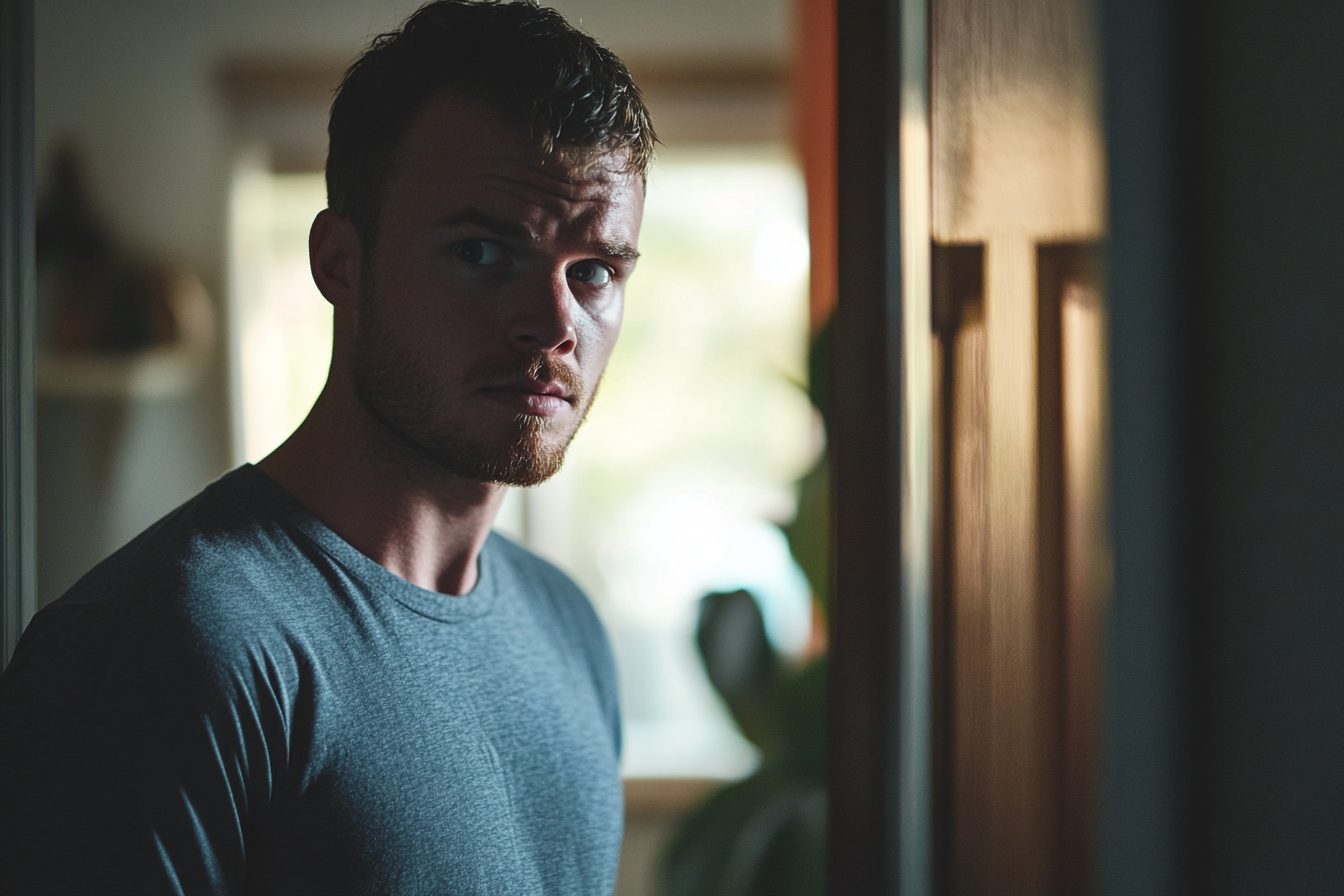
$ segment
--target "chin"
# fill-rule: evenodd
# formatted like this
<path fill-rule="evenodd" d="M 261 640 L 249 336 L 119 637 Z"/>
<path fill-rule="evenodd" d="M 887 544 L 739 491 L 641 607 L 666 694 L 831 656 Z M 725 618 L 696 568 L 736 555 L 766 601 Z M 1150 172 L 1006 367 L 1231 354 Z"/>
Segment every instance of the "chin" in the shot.
<path fill-rule="evenodd" d="M 488 446 L 454 438 L 439 440 L 425 451 L 441 469 L 461 477 L 481 482 L 523 487 L 536 486 L 552 477 L 562 466 L 570 439 L 560 439 L 546 430 L 553 429 L 553 420 L 524 415 L 536 422 L 527 425 L 509 444 Z"/>

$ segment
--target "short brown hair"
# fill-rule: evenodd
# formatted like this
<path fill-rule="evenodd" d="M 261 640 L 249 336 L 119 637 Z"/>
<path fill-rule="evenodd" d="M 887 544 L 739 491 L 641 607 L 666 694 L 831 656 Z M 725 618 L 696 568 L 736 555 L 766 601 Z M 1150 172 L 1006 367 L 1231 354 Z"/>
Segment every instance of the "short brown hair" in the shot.
<path fill-rule="evenodd" d="M 432 97 L 447 91 L 483 99 L 526 121 L 543 150 L 589 155 L 624 149 L 629 170 L 646 175 L 656 140 L 646 106 L 625 65 L 610 51 L 568 23 L 557 11 L 520 0 L 437 0 L 418 9 L 399 30 L 380 35 L 346 72 L 331 108 L 326 176 L 329 207 L 351 220 L 367 249 L 374 242 L 385 188 L 397 148 L 422 108 Z"/>

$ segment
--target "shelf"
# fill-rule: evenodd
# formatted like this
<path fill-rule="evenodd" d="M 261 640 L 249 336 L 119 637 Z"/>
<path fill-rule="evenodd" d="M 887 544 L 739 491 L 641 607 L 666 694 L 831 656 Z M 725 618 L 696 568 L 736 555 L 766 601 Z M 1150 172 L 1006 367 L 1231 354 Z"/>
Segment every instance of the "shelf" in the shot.
<path fill-rule="evenodd" d="M 192 392 L 202 380 L 213 353 L 215 327 L 213 309 L 200 282 L 188 272 L 177 270 L 166 274 L 170 279 L 168 298 L 180 338 L 175 342 L 131 353 L 58 353 L 39 350 L 35 362 L 36 393 L 41 397 L 82 398 L 155 398 L 179 396 Z"/>

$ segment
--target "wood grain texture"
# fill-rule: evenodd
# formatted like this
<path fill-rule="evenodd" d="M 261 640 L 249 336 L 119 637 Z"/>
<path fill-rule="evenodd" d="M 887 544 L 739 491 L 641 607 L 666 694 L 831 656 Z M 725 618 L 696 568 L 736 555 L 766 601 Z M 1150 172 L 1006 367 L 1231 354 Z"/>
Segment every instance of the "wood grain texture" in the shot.
<path fill-rule="evenodd" d="M 931 90 L 933 133 L 934 239 L 951 242 L 983 240 L 998 232 L 1022 232 L 1039 241 L 1094 238 L 1104 227 L 1104 161 L 1092 3 L 1087 0 L 935 0 L 931 5 Z"/>
<path fill-rule="evenodd" d="M 988 416 L 985 359 L 985 331 L 982 308 L 974 305 L 954 338 L 955 369 L 952 400 L 951 507 L 952 524 L 951 683 L 949 696 L 952 703 L 951 862 L 952 891 L 956 893 L 982 893 L 992 880 L 992 865 L 986 848 L 992 825 L 989 800 L 992 755 L 990 715 L 984 710 L 991 702 L 989 661 L 991 654 L 987 556 L 989 517 L 987 476 Z"/>
<path fill-rule="evenodd" d="M 1068 357 L 1061 309 L 1066 269 L 1042 271 L 1039 247 L 1067 241 L 1083 255 L 1104 229 L 1105 197 L 1093 12 L 1090 0 L 934 0 L 931 6 L 932 220 L 935 260 L 953 244 L 983 245 L 983 287 L 978 301 L 940 310 L 936 272 L 934 326 L 945 354 L 943 401 L 946 476 L 941 588 L 947 657 L 938 693 L 947 703 L 940 743 L 948 752 L 940 795 L 942 890 L 962 894 L 1086 892 L 1092 808 L 1083 795 L 1095 749 L 1098 630 L 1094 578 L 1100 536 L 1084 524 L 1105 509 L 1094 480 L 1105 409 L 1095 385 L 1101 350 L 1072 316 Z M 1072 377 L 1071 404 L 1066 406 L 1063 378 Z"/>
<path fill-rule="evenodd" d="M 1093 278 L 1068 280 L 1061 291 L 1061 400 L 1063 415 L 1064 492 L 1063 497 L 1064 644 L 1063 769 L 1061 843 L 1061 889 L 1067 893 L 1087 892 L 1093 877 L 1092 857 L 1096 823 L 1101 712 L 1103 623 L 1109 597 L 1111 560 L 1107 527 L 1107 412 L 1105 316 L 1093 265 Z"/>
<path fill-rule="evenodd" d="M 985 308 L 988 441 L 986 490 L 989 524 L 986 532 L 989 630 L 989 674 L 990 782 L 986 797 L 992 824 L 985 847 L 992 870 L 996 892 L 1047 893 L 1050 879 L 1049 757 L 1046 736 L 1050 683 L 1043 670 L 1048 621 L 1041 610 L 1037 585 L 1037 521 L 1036 312 L 1034 246 L 1024 237 L 1001 239 L 987 243 Z"/>

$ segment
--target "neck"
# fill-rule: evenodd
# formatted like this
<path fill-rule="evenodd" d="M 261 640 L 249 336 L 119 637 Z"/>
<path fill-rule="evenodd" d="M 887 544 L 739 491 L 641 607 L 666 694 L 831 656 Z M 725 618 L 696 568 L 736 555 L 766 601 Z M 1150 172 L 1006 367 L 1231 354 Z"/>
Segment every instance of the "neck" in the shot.
<path fill-rule="evenodd" d="M 258 466 L 346 542 L 396 575 L 422 588 L 458 596 L 471 591 L 477 580 L 477 560 L 505 492 L 501 485 L 477 482 L 434 468 L 426 458 L 407 456 L 414 452 L 368 413 L 350 391 L 334 389 L 330 382 L 306 420 L 285 443 Z"/>

